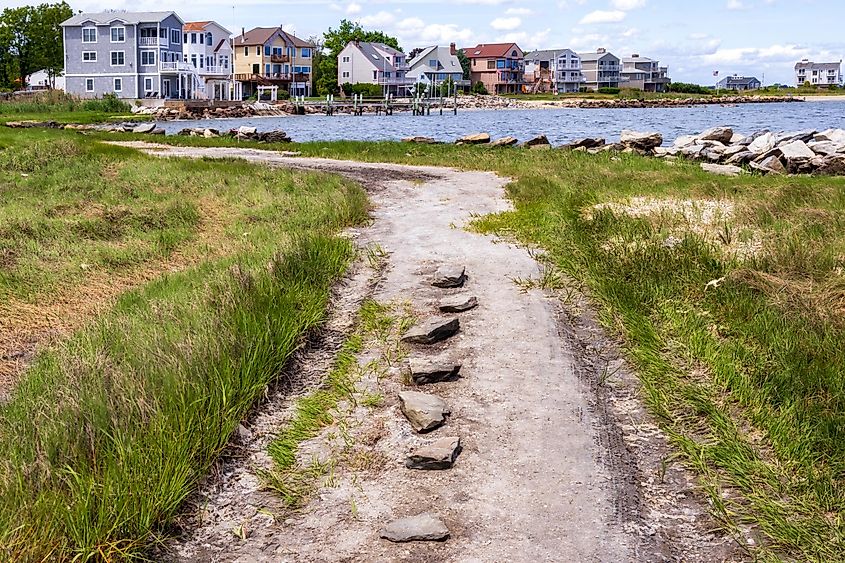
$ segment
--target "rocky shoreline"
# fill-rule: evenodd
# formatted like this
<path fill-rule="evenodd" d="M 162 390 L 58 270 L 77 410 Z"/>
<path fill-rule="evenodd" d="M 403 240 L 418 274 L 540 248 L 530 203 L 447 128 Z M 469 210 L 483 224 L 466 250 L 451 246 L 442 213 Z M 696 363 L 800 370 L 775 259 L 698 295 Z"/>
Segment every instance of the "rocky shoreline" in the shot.
<path fill-rule="evenodd" d="M 444 109 L 452 110 L 455 106 L 460 110 L 531 109 L 557 109 L 561 108 L 606 109 L 672 108 L 705 105 L 734 105 L 750 103 L 779 103 L 800 102 L 804 99 L 781 96 L 738 96 L 632 99 L 563 98 L 552 100 L 517 99 L 491 95 L 466 95 L 443 100 Z M 298 105 L 287 100 L 274 103 L 255 102 L 225 107 L 164 107 L 152 108 L 140 106 L 132 109 L 134 114 L 147 115 L 159 121 L 165 120 L 232 119 L 258 117 L 279 117 L 297 115 L 325 115 L 325 105 L 322 101 Z M 336 100 L 334 114 L 352 114 L 351 106 L 344 107 L 344 100 Z M 376 107 L 364 107 L 364 113 L 376 113 Z M 439 100 L 431 100 L 432 108 L 440 108 Z M 395 100 L 399 104 L 407 104 L 411 100 Z"/>

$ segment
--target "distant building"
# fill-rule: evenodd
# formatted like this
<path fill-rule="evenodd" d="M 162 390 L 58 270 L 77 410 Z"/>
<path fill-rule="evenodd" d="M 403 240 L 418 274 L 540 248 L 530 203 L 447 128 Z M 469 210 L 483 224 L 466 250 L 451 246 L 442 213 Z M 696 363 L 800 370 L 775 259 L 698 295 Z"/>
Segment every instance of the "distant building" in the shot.
<path fill-rule="evenodd" d="M 403 96 L 407 94 L 415 83 L 415 79 L 406 76 L 410 69 L 405 54 L 385 44 L 356 41 L 352 41 L 338 54 L 337 75 L 338 84 L 374 84 L 382 86 L 386 93 Z"/>
<path fill-rule="evenodd" d="M 235 80 L 235 100 L 257 95 L 260 87 L 271 88 L 288 92 L 292 95 L 311 95 L 313 81 L 313 45 L 285 31 L 280 27 L 258 27 L 245 32 L 232 40 Z"/>
<path fill-rule="evenodd" d="M 516 43 L 496 43 L 494 44 L 479 44 L 474 47 L 464 49 L 465 54 L 470 62 L 471 80 L 473 84 L 481 82 L 489 93 L 495 94 L 520 93 L 525 82 L 524 77 L 525 65 L 523 52 Z"/>
<path fill-rule="evenodd" d="M 544 92 L 567 93 L 578 92 L 585 81 L 582 71 L 581 59 L 578 54 L 569 49 L 562 48 L 550 50 L 539 50 L 525 54 L 525 78 L 527 89 L 532 93 Z"/>
<path fill-rule="evenodd" d="M 424 48 L 408 63 L 409 67 L 406 76 L 420 82 L 432 85 L 432 94 L 440 83 L 451 80 L 458 87 L 466 87 L 470 82 L 463 79 L 463 70 L 457 55 L 456 45 L 453 43 L 448 46 L 433 46 Z"/>
<path fill-rule="evenodd" d="M 672 82 L 667 76 L 668 68 L 659 66 L 659 62 L 650 58 L 642 57 L 638 54 L 633 54 L 629 57 L 621 58 L 622 65 L 620 75 L 621 80 L 620 86 L 624 88 L 630 88 L 640 90 L 647 92 L 665 92 L 668 84 Z"/>
<path fill-rule="evenodd" d="M 183 27 L 184 62 L 192 65 L 201 78 L 199 89 L 203 97 L 216 100 L 230 100 L 232 88 L 232 50 L 229 31 L 213 21 L 201 21 L 199 22 L 186 22 Z"/>
<path fill-rule="evenodd" d="M 603 48 L 599 48 L 596 52 L 590 53 L 579 53 L 582 67 L 582 72 L 585 78 L 585 85 L 587 88 L 595 91 L 601 88 L 619 88 L 621 80 L 621 72 L 620 59 Z"/>
<path fill-rule="evenodd" d="M 841 62 L 825 63 L 815 63 L 805 58 L 795 64 L 795 83 L 796 87 L 800 87 L 808 83 L 813 86 L 820 87 L 842 86 L 843 82 L 841 70 Z"/>
<path fill-rule="evenodd" d="M 51 89 L 60 90 L 65 90 L 66 84 L 66 80 L 63 71 L 60 71 L 56 76 L 50 77 L 46 69 L 41 69 L 31 74 L 27 80 L 27 86 L 29 90 L 47 90 Z"/>
<path fill-rule="evenodd" d="M 761 82 L 755 77 L 748 77 L 735 75 L 728 76 L 717 82 L 716 88 L 720 90 L 732 90 L 736 91 L 751 90 L 758 90 L 761 86 Z"/>
<path fill-rule="evenodd" d="M 175 12 L 122 12 L 80 13 L 62 22 L 64 45 L 66 92 L 83 97 L 93 97 L 112 94 L 120 98 L 170 98 L 187 99 L 194 98 L 200 88 L 200 78 L 195 68 L 183 62 L 183 21 Z"/>

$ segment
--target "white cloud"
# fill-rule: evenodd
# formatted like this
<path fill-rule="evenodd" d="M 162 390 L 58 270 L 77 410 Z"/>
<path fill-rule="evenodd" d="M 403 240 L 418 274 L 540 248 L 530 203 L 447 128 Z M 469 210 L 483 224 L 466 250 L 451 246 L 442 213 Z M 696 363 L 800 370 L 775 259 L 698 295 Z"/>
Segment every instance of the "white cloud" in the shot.
<path fill-rule="evenodd" d="M 615 23 L 624 20 L 626 15 L 624 11 L 617 10 L 611 11 L 598 10 L 586 14 L 579 22 L 579 24 L 592 24 Z"/>
<path fill-rule="evenodd" d="M 644 0 L 611 0 L 611 6 L 617 10 L 628 11 L 644 7 L 647 2 Z"/>
<path fill-rule="evenodd" d="M 741 0 L 728 0 L 726 7 L 729 10 L 741 10 L 745 9 L 745 5 L 743 4 Z"/>
<path fill-rule="evenodd" d="M 508 8 L 505 12 L 506 15 L 511 15 L 526 16 L 534 14 L 531 9 L 522 7 L 524 8 Z"/>
<path fill-rule="evenodd" d="M 490 22 L 490 26 L 494 29 L 501 31 L 506 31 L 513 30 L 519 27 L 522 23 L 521 18 L 517 17 L 508 17 L 504 18 L 496 18 Z"/>
<path fill-rule="evenodd" d="M 360 13 L 362 10 L 362 6 L 355 2 L 351 2 L 346 6 L 345 13 L 348 15 L 354 15 Z"/>
<path fill-rule="evenodd" d="M 358 20 L 363 26 L 374 27 L 382 27 L 395 23 L 395 15 L 385 11 L 379 11 L 381 12 L 359 18 Z"/>

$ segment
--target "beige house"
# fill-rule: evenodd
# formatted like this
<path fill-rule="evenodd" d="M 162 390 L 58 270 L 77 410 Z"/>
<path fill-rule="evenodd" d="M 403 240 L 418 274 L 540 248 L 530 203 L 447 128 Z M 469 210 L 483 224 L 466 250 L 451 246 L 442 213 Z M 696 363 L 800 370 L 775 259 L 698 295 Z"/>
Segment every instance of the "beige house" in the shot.
<path fill-rule="evenodd" d="M 596 52 L 590 53 L 579 53 L 582 67 L 582 73 L 585 79 L 584 86 L 594 91 L 600 88 L 619 88 L 621 80 L 621 72 L 620 59 L 603 48 L 599 48 Z"/>
<path fill-rule="evenodd" d="M 514 93 L 521 93 L 525 83 L 524 76 L 525 69 L 524 54 L 516 43 L 498 43 L 494 44 L 480 44 L 475 47 L 463 50 L 470 62 L 470 78 L 473 85 L 480 81 L 489 93 L 495 94 Z"/>
<path fill-rule="evenodd" d="M 286 32 L 280 26 L 271 28 L 255 28 L 234 38 L 232 44 L 234 64 L 236 100 L 256 95 L 261 87 L 273 87 L 288 92 L 292 95 L 311 95 L 313 88 L 313 45 Z"/>
<path fill-rule="evenodd" d="M 642 57 L 638 54 L 633 54 L 629 57 L 621 58 L 620 87 L 625 88 L 630 88 L 650 92 L 665 92 L 668 84 L 672 81 L 667 77 L 668 67 L 659 67 L 659 62 L 646 57 Z"/>
<path fill-rule="evenodd" d="M 410 67 L 404 53 L 384 44 L 358 41 L 352 41 L 338 54 L 337 69 L 337 79 L 339 85 L 347 84 L 372 84 L 381 86 L 384 93 L 401 96 L 406 95 L 414 84 L 416 80 L 407 76 Z"/>

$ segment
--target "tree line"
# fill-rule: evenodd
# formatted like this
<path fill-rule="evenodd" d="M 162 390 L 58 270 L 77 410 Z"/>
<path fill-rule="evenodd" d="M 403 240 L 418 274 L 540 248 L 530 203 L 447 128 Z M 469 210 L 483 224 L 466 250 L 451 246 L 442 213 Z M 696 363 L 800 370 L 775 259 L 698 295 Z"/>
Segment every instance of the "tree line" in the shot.
<path fill-rule="evenodd" d="M 15 8 L 5 8 L 0 15 L 0 89 L 5 90 L 23 89 L 26 85 L 26 77 L 36 71 L 45 69 L 51 78 L 57 75 L 64 67 L 63 54 L 63 43 L 61 22 L 73 16 L 72 8 L 65 1 L 58 3 L 23 6 Z"/>

